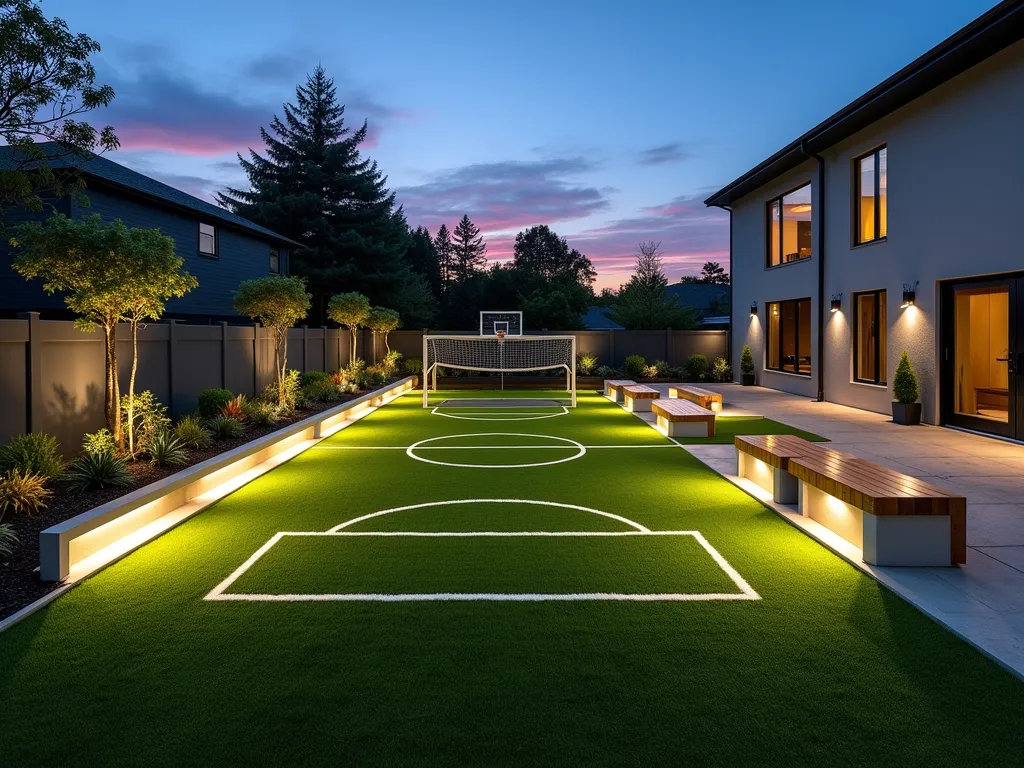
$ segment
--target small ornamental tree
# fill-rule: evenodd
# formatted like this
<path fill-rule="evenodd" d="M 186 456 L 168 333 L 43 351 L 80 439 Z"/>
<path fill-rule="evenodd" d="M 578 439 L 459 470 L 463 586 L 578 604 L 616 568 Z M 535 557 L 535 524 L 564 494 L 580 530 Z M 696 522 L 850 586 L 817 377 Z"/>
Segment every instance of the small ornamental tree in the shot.
<path fill-rule="evenodd" d="M 352 338 L 350 357 L 350 365 L 355 363 L 358 329 L 365 326 L 371 314 L 371 308 L 369 300 L 365 295 L 356 292 L 333 295 L 328 304 L 328 315 L 330 319 L 349 330 Z"/>
<path fill-rule="evenodd" d="M 401 319 L 400 315 L 397 311 L 383 307 L 373 307 L 366 321 L 366 325 L 375 333 L 382 334 L 387 352 L 390 353 L 390 347 L 388 343 L 388 335 L 393 331 L 398 329 L 401 325 Z"/>
<path fill-rule="evenodd" d="M 10 242 L 15 254 L 13 268 L 26 279 L 40 278 L 47 293 L 65 292 L 65 305 L 77 314 L 76 323 L 85 332 L 100 327 L 105 335 L 105 415 L 108 428 L 121 447 L 123 443 L 116 352 L 116 325 L 129 311 L 129 300 L 143 278 L 133 260 L 138 248 L 137 239 L 120 220 L 106 224 L 98 214 L 76 221 L 59 214 L 55 214 L 44 222 L 32 222 L 18 227 Z"/>
<path fill-rule="evenodd" d="M 126 267 L 132 279 L 126 282 L 125 288 L 127 308 L 124 319 L 129 323 L 132 339 L 132 362 L 126 412 L 126 426 L 129 455 L 135 456 L 135 383 L 138 365 L 138 327 L 145 322 L 157 320 L 162 316 L 167 299 L 180 297 L 198 286 L 197 278 L 186 272 L 182 272 L 183 260 L 175 254 L 175 240 L 157 230 L 137 228 L 128 229 L 128 236 L 124 253 Z"/>
<path fill-rule="evenodd" d="M 894 379 L 894 400 L 901 404 L 911 404 L 916 402 L 919 396 L 918 382 L 907 353 L 904 351 L 897 367 Z"/>
<path fill-rule="evenodd" d="M 262 278 L 243 281 L 236 292 L 234 305 L 237 311 L 248 316 L 272 330 L 275 344 L 275 373 L 279 405 L 286 405 L 286 389 L 284 383 L 287 360 L 287 340 L 288 330 L 308 313 L 311 303 L 311 297 L 302 278 L 291 276 L 269 276 Z"/>
<path fill-rule="evenodd" d="M 742 374 L 749 375 L 754 374 L 754 364 L 751 350 L 749 345 L 745 345 L 741 351 L 740 368 Z"/>

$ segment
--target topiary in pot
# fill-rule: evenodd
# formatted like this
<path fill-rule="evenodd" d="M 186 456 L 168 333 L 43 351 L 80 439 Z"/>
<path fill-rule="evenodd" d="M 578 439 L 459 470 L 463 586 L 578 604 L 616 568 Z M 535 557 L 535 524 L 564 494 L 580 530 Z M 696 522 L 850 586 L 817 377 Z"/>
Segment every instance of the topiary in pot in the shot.
<path fill-rule="evenodd" d="M 921 404 L 917 402 L 919 395 L 918 382 L 907 353 L 903 351 L 894 378 L 893 387 L 894 399 L 892 405 L 893 419 L 894 423 L 908 425 L 915 425 L 920 423 L 921 413 Z"/>
<path fill-rule="evenodd" d="M 753 358 L 749 345 L 744 345 L 741 354 L 740 364 L 741 376 L 741 384 L 744 386 L 753 386 L 755 383 L 755 372 Z"/>

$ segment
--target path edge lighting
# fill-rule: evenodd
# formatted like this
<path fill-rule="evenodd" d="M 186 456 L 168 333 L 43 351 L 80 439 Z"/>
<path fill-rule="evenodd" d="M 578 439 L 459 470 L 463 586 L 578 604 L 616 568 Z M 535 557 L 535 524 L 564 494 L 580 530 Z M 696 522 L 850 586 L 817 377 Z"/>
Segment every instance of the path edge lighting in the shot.
<path fill-rule="evenodd" d="M 919 281 L 912 285 L 908 283 L 903 283 L 903 296 L 901 305 L 901 309 L 904 309 L 910 306 L 915 306 L 916 300 L 916 288 L 919 283 Z"/>

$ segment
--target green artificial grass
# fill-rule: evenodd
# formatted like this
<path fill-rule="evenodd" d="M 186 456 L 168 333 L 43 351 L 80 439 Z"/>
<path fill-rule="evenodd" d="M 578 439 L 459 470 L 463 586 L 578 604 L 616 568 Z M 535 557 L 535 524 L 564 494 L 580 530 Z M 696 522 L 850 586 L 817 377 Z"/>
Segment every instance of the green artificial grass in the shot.
<path fill-rule="evenodd" d="M 530 421 L 466 421 L 432 414 L 414 393 L 374 412 L 81 584 L 0 636 L 0 759 L 6 765 L 472 765 L 574 764 L 963 766 L 1020 764 L 1024 684 L 741 492 L 640 420 L 596 394 L 585 394 L 569 415 Z M 348 532 L 517 532 L 698 531 L 762 599 L 679 602 L 349 602 L 345 601 L 261 602 L 203 599 L 280 531 L 325 533 L 341 525 Z M 735 584 L 690 537 L 624 537 L 421 537 L 300 537 L 269 549 L 225 594 L 257 588 L 271 594 L 479 590 L 512 591 L 736 591 Z M 510 464 L 547 462 L 573 454 L 561 448 L 536 448 L 554 435 L 587 447 L 580 459 L 511 469 Z M 416 453 L 464 467 L 426 463 L 407 456 L 406 447 L 433 437 L 455 438 L 442 450 Z M 549 504 L 495 503 L 492 499 L 544 501 Z"/>
<path fill-rule="evenodd" d="M 827 442 L 827 439 L 807 431 L 793 427 L 777 421 L 762 417 L 734 416 L 717 416 L 715 422 L 715 429 L 716 433 L 714 438 L 676 438 L 681 442 L 688 444 L 699 444 L 703 443 L 720 444 L 732 444 L 736 435 L 762 435 L 766 434 L 795 435 L 812 442 Z"/>

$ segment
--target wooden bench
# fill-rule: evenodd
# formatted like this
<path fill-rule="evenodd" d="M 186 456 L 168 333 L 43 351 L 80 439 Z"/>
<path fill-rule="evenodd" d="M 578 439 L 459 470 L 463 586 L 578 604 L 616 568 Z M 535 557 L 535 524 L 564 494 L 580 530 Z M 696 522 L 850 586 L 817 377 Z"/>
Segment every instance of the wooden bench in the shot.
<path fill-rule="evenodd" d="M 670 437 L 682 436 L 693 437 L 715 437 L 715 413 L 688 400 L 678 399 L 659 399 L 652 402 L 651 408 L 657 417 L 657 424 L 660 430 Z"/>
<path fill-rule="evenodd" d="M 622 389 L 627 386 L 635 385 L 637 383 L 632 380 L 605 380 L 604 394 L 612 398 L 615 402 L 620 403 L 623 401 Z"/>
<path fill-rule="evenodd" d="M 651 412 L 651 402 L 660 398 L 660 393 L 656 390 L 646 385 L 640 384 L 633 384 L 622 387 L 622 392 L 625 399 L 625 408 L 631 412 Z"/>
<path fill-rule="evenodd" d="M 966 498 L 884 466 L 792 436 L 742 436 L 735 439 L 740 474 L 769 489 L 779 503 L 793 503 L 795 494 L 800 514 L 815 520 L 862 550 L 865 562 L 874 565 L 925 566 L 950 565 L 966 562 Z"/>
<path fill-rule="evenodd" d="M 722 395 L 712 391 L 697 387 L 688 385 L 684 386 L 680 385 L 674 385 L 669 387 L 669 399 L 684 399 L 695 403 L 704 408 L 718 412 L 722 411 Z"/>

